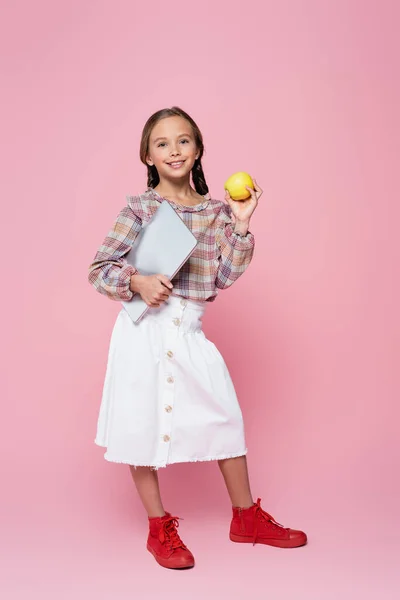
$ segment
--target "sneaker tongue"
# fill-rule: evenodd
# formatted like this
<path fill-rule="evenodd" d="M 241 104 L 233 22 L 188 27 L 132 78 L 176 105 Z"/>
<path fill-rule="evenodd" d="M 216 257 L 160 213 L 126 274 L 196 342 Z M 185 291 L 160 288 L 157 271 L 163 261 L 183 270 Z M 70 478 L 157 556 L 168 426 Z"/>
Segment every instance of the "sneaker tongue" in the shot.
<path fill-rule="evenodd" d="M 161 544 L 163 544 L 165 540 L 165 537 L 163 529 L 160 529 L 158 537 Z"/>
<path fill-rule="evenodd" d="M 162 544 L 168 539 L 172 546 L 176 548 L 182 546 L 183 548 L 183 543 L 180 539 L 179 535 L 176 529 L 176 525 L 174 520 L 169 519 L 164 522 L 163 526 L 159 532 L 159 540 Z"/>
<path fill-rule="evenodd" d="M 166 529 L 168 535 L 172 543 L 177 542 L 181 543 L 178 533 L 175 527 L 171 522 Z"/>

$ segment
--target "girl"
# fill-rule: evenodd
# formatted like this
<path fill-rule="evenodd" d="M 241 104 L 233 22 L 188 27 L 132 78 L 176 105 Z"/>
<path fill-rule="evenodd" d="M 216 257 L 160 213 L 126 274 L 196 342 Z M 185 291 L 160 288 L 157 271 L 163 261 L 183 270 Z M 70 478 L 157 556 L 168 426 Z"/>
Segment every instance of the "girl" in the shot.
<path fill-rule="evenodd" d="M 230 287 L 249 266 L 254 250 L 254 236 L 249 230 L 249 222 L 263 191 L 255 181 L 248 200 L 236 203 L 226 191 L 225 202 L 210 198 L 201 163 L 204 150 L 202 134 L 193 119 L 178 107 L 158 111 L 149 118 L 143 130 L 139 157 L 148 171 L 148 190 L 137 196 L 130 196 L 89 267 L 89 281 L 97 291 L 113 300 L 128 301 L 138 293 L 150 308 L 142 320 L 135 325 L 123 307 L 119 313 L 112 332 L 95 443 L 106 448 L 105 458 L 110 461 L 128 464 L 140 498 L 148 515 L 149 527 L 147 547 L 161 566 L 177 569 L 194 566 L 194 557 L 178 535 L 178 517 L 164 510 L 160 494 L 157 469 L 177 462 L 218 461 L 232 505 L 230 539 L 235 542 L 251 542 L 283 547 L 296 547 L 307 543 L 306 533 L 281 526 L 261 507 L 259 498 L 254 504 L 249 484 L 242 414 L 226 364 L 215 345 L 202 332 L 202 317 L 207 305 L 215 299 L 219 290 Z M 197 238 L 198 244 L 192 256 L 171 281 L 162 274 L 143 276 L 124 259 L 144 224 L 148 222 L 163 200 L 169 202 Z"/>

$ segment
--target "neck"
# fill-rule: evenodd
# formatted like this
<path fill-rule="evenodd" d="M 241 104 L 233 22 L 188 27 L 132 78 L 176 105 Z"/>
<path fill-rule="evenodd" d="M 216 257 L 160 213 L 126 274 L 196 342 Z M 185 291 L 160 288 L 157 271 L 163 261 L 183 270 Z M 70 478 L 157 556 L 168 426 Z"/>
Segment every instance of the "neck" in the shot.
<path fill-rule="evenodd" d="M 162 178 L 159 183 L 154 189 L 164 198 L 175 199 L 179 201 L 184 201 L 188 199 L 198 199 L 199 194 L 191 187 L 189 179 L 182 181 L 169 181 Z"/>

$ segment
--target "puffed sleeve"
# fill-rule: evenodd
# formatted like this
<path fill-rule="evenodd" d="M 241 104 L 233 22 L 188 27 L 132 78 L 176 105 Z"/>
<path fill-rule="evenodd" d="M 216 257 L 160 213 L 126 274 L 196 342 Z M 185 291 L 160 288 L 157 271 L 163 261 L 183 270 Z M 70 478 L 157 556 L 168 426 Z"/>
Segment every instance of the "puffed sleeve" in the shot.
<path fill-rule="evenodd" d="M 220 253 L 218 270 L 215 283 L 218 288 L 225 289 L 232 285 L 248 267 L 253 257 L 255 242 L 254 236 L 249 230 L 245 236 L 234 232 L 234 227 L 231 207 L 227 204 L 223 204 L 219 217 L 216 232 L 216 241 Z"/>
<path fill-rule="evenodd" d="M 134 294 L 130 289 L 130 277 L 138 272 L 136 268 L 128 264 L 124 255 L 128 253 L 142 227 L 142 220 L 139 215 L 134 212 L 128 203 L 119 213 L 112 228 L 97 251 L 93 261 L 89 267 L 88 280 L 98 292 L 113 300 L 125 301 L 131 300 Z"/>

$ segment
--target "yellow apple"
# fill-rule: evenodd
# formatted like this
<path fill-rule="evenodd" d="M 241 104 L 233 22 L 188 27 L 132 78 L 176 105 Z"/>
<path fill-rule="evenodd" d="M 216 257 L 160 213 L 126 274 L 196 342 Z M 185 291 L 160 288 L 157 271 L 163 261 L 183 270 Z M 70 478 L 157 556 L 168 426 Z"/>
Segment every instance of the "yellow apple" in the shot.
<path fill-rule="evenodd" d="M 251 196 L 250 192 L 246 189 L 246 185 L 254 189 L 253 182 L 251 177 L 248 173 L 244 172 L 237 172 L 228 178 L 225 183 L 224 187 L 229 193 L 232 199 L 238 201 L 246 200 Z"/>

